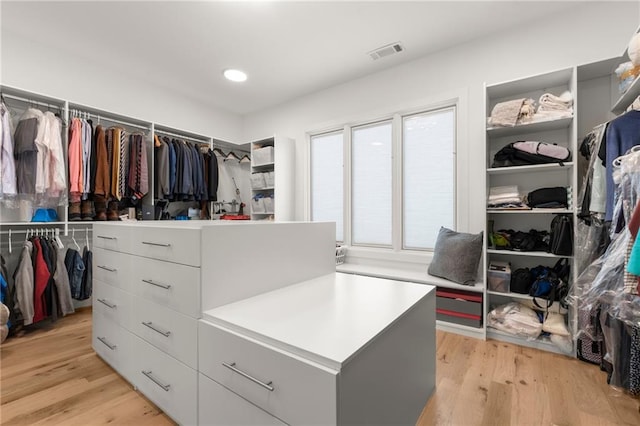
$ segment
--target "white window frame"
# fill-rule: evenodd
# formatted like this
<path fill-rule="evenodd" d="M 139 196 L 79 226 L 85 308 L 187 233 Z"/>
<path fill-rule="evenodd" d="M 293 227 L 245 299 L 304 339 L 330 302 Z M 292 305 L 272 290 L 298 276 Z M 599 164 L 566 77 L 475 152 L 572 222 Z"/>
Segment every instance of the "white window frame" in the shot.
<path fill-rule="evenodd" d="M 413 115 L 450 108 L 455 108 L 454 179 L 454 229 L 462 231 L 468 231 L 470 217 L 468 183 L 470 178 L 468 149 L 460 149 L 468 145 L 467 98 L 467 89 L 459 89 L 385 110 L 358 115 L 345 120 L 336 120 L 316 126 L 306 132 L 306 164 L 307 168 L 305 194 L 305 220 L 311 220 L 310 190 L 311 163 L 310 142 L 312 136 L 343 131 L 344 139 L 344 192 L 344 239 L 341 243 L 349 247 L 349 257 L 356 260 L 371 261 L 393 267 L 400 267 L 409 263 L 426 265 L 432 257 L 433 249 L 403 248 L 403 210 L 402 196 L 403 192 L 402 159 L 402 118 Z M 351 166 L 352 162 L 351 143 L 351 128 L 389 120 L 393 120 L 392 167 L 393 180 L 392 203 L 392 247 L 353 246 L 351 236 Z"/>

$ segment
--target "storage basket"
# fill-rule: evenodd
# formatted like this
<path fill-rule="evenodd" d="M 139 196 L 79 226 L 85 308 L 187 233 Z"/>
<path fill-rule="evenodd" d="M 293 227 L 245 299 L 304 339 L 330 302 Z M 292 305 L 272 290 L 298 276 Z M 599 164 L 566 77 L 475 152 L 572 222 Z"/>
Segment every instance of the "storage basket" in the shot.
<path fill-rule="evenodd" d="M 346 254 L 346 247 L 341 245 L 336 245 L 336 265 L 339 265 L 344 263 L 345 262 Z"/>
<path fill-rule="evenodd" d="M 251 176 L 251 183 L 252 189 L 262 189 L 266 187 L 264 173 L 252 173 Z"/>
<path fill-rule="evenodd" d="M 265 207 L 262 198 L 253 198 L 251 201 L 251 209 L 253 213 L 265 213 Z"/>
<path fill-rule="evenodd" d="M 270 171 L 268 172 L 264 172 L 263 174 L 265 181 L 265 185 L 270 188 L 274 187 L 274 171 Z"/>
<path fill-rule="evenodd" d="M 253 164 L 256 166 L 272 163 L 274 162 L 274 146 L 268 146 L 263 148 L 255 149 L 252 154 L 253 156 Z"/>
<path fill-rule="evenodd" d="M 265 196 L 262 200 L 263 202 L 265 213 L 271 213 L 274 211 L 274 207 L 273 198 L 271 197 Z"/>

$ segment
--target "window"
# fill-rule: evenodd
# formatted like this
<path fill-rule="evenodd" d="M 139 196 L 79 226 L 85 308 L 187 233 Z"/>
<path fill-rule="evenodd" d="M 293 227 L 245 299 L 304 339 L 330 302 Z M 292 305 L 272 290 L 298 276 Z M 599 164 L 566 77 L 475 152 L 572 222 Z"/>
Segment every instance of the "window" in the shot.
<path fill-rule="evenodd" d="M 310 148 L 310 211 L 311 221 L 336 221 L 336 239 L 348 245 L 376 247 L 397 251 L 433 250 L 440 226 L 455 229 L 456 171 L 456 107 L 450 103 L 445 107 L 429 110 L 424 109 L 405 114 L 393 114 L 379 121 L 356 123 L 328 133 L 310 135 Z"/>
<path fill-rule="evenodd" d="M 440 226 L 454 228 L 454 214 L 455 166 L 454 162 L 455 138 L 455 109 L 440 110 L 403 117 L 403 248 L 427 249 L 435 247 L 435 242 Z"/>
<path fill-rule="evenodd" d="M 311 221 L 331 221 L 336 222 L 336 241 L 344 241 L 343 218 L 343 179 L 343 158 L 344 146 L 343 135 L 341 132 L 314 136 L 311 139 L 311 215 Z"/>
<path fill-rule="evenodd" d="M 392 242 L 392 127 L 391 122 L 352 128 L 352 179 L 351 183 L 352 193 L 352 245 L 381 245 L 390 246 Z"/>

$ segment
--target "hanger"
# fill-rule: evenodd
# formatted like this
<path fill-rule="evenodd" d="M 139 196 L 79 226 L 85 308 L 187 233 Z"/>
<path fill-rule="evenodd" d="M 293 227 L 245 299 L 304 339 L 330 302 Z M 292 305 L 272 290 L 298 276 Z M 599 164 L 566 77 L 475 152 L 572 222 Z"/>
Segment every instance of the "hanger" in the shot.
<path fill-rule="evenodd" d="M 64 247 L 64 245 L 60 237 L 60 231 L 57 227 L 55 230 L 55 241 L 59 249 L 63 249 Z"/>
<path fill-rule="evenodd" d="M 13 230 L 9 229 L 9 233 L 8 234 L 9 238 L 8 245 L 8 251 L 10 255 L 12 252 L 12 231 Z"/>
<path fill-rule="evenodd" d="M 232 151 L 230 151 L 226 156 L 223 161 L 230 161 L 236 159 L 234 160 L 240 161 L 240 158 Z"/>
<path fill-rule="evenodd" d="M 241 163 L 251 163 L 251 161 L 250 157 L 246 154 L 242 156 L 242 158 L 238 161 Z"/>
<path fill-rule="evenodd" d="M 79 252 L 81 250 L 76 240 L 75 239 L 75 228 L 72 228 L 72 241 L 76 247 Z"/>

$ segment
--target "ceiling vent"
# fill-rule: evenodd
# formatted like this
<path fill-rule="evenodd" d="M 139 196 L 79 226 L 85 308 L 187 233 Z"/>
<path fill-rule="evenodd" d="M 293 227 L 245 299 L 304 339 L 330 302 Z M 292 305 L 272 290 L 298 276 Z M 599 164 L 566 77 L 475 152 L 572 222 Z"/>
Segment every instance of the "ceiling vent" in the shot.
<path fill-rule="evenodd" d="M 404 47 L 398 42 L 383 46 L 368 53 L 369 56 L 374 60 L 375 60 L 392 55 L 399 53 L 404 51 Z"/>

